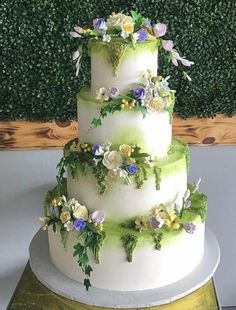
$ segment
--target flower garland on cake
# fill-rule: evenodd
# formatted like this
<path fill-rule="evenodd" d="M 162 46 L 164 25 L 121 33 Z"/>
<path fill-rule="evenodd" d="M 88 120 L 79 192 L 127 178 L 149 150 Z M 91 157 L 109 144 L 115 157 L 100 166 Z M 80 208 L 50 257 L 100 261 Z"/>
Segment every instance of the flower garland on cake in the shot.
<path fill-rule="evenodd" d="M 100 101 L 102 105 L 100 109 L 100 114 L 99 118 L 94 118 L 91 123 L 95 128 L 102 124 L 102 118 L 105 118 L 108 114 L 112 114 L 117 111 L 120 111 L 125 109 L 134 110 L 142 113 L 143 117 L 145 117 L 147 113 L 159 113 L 164 111 L 168 111 L 170 115 L 170 123 L 172 120 L 172 116 L 174 107 L 175 99 L 175 90 L 171 90 L 169 87 L 169 83 L 168 81 L 170 77 L 163 78 L 162 76 L 152 76 L 151 71 L 149 70 L 142 76 L 142 82 L 139 83 L 136 88 L 125 94 L 121 94 L 118 88 L 114 87 L 107 89 L 103 87 L 96 91 L 96 99 Z"/>
<path fill-rule="evenodd" d="M 172 40 L 165 40 L 161 38 L 166 34 L 167 29 L 167 25 L 161 22 L 153 23 L 147 18 L 143 17 L 140 13 L 131 10 L 131 16 L 120 13 L 112 13 L 106 21 L 104 18 L 97 18 L 93 20 L 93 29 L 76 26 L 74 28 L 70 33 L 71 37 L 76 38 L 89 38 L 100 39 L 106 44 L 110 44 L 113 40 L 118 38 L 122 39 L 125 43 L 134 45 L 133 47 L 140 42 L 157 40 L 159 45 L 167 53 L 168 60 L 171 60 L 174 65 L 177 66 L 181 63 L 184 66 L 189 67 L 195 63 L 188 60 L 180 55 L 176 49 L 174 49 L 174 44 Z M 78 46 L 80 47 L 74 52 L 72 57 L 75 62 L 76 60 L 76 77 L 79 73 L 80 67 L 80 62 L 82 55 L 82 46 Z M 190 81 L 192 80 L 187 73 L 183 70 L 184 77 Z"/>

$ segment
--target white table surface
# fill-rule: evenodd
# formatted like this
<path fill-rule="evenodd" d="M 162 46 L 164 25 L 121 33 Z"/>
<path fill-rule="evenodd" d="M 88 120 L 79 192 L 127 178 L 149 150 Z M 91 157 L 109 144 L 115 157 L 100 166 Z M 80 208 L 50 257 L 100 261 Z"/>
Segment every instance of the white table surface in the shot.
<path fill-rule="evenodd" d="M 42 202 L 46 193 L 55 183 L 56 165 L 62 154 L 61 150 L 43 150 L 39 151 L 0 151 L 0 275 L 0 310 L 5 310 L 24 268 L 29 256 L 28 251 L 29 244 L 32 238 L 41 225 L 37 218 L 43 214 Z M 217 237 L 221 247 L 221 262 L 215 277 L 220 299 L 222 306 L 236 306 L 236 244 L 235 240 L 236 232 L 236 189 L 236 147 L 191 147 L 191 168 L 189 177 L 190 181 L 196 180 L 200 175 L 202 179 L 201 191 L 207 193 L 209 198 L 209 212 L 207 224 Z"/>

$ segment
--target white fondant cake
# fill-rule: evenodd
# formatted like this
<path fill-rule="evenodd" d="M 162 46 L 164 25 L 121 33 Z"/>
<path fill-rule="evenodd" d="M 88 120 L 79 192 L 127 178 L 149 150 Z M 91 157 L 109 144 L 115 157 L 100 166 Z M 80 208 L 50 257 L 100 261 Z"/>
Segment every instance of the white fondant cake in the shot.
<path fill-rule="evenodd" d="M 83 283 L 88 290 L 90 285 L 108 290 L 126 291 L 145 290 L 164 286 L 177 281 L 189 274 L 197 266 L 204 254 L 204 223 L 206 216 L 206 196 L 197 192 L 199 184 L 187 185 L 187 176 L 189 161 L 187 145 L 179 140 L 172 140 L 171 125 L 175 97 L 174 91 L 169 88 L 168 78 L 157 75 L 157 49 L 159 45 L 171 53 L 171 45 L 160 38 L 165 34 L 166 25 L 159 23 L 153 25 L 139 14 L 134 12 L 131 17 L 120 13 L 111 15 L 107 21 L 100 18 L 93 21 L 94 30 L 75 27 L 75 31 L 70 34 L 74 37 L 90 37 L 89 47 L 91 58 L 91 91 L 83 90 L 78 95 L 79 138 L 67 143 L 64 149 L 64 155 L 58 166 L 58 187 L 48 193 L 45 203 L 44 229 L 49 226 L 49 248 L 52 261 L 62 273 L 75 280 Z M 72 55 L 78 72 L 80 66 L 81 48 Z M 67 170 L 67 182 L 62 178 Z M 172 62 L 180 61 L 180 57 Z"/>

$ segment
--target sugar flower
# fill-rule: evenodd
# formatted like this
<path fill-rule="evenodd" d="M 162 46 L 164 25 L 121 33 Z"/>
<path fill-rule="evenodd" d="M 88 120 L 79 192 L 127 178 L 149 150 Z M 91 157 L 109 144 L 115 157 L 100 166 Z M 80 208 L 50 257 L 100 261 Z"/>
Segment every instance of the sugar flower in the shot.
<path fill-rule="evenodd" d="M 119 89 L 115 87 L 110 87 L 108 90 L 109 97 L 113 99 L 115 99 L 119 97 Z"/>
<path fill-rule="evenodd" d="M 132 33 L 133 33 L 134 29 L 134 26 L 133 21 L 126 21 L 122 26 L 122 28 L 121 37 L 126 38 Z"/>
<path fill-rule="evenodd" d="M 169 210 L 169 208 L 165 205 L 164 204 L 160 204 L 155 210 L 155 215 L 161 218 L 161 219 L 165 219 L 164 220 L 170 217 Z"/>
<path fill-rule="evenodd" d="M 148 33 L 146 29 L 140 29 L 138 32 L 138 40 L 144 42 L 142 41 L 146 41 L 148 38 Z"/>
<path fill-rule="evenodd" d="M 74 38 L 78 38 L 82 37 L 81 34 L 83 34 L 85 32 L 84 29 L 78 26 L 76 27 L 74 27 L 74 31 L 72 31 L 70 32 L 70 36 Z"/>
<path fill-rule="evenodd" d="M 93 20 L 93 25 L 94 29 L 98 31 L 98 32 L 101 31 L 105 31 L 107 30 L 107 26 L 105 20 L 102 18 L 97 18 Z"/>
<path fill-rule="evenodd" d="M 77 219 L 74 223 L 73 225 L 76 231 L 82 231 L 86 228 L 87 224 L 86 224 L 85 220 L 81 219 Z"/>
<path fill-rule="evenodd" d="M 162 40 L 162 44 L 164 49 L 167 51 L 171 51 L 173 48 L 174 44 L 172 40 Z"/>
<path fill-rule="evenodd" d="M 132 152 L 132 147 L 130 145 L 124 144 L 119 147 L 119 151 L 123 154 L 127 156 L 130 156 Z"/>
<path fill-rule="evenodd" d="M 183 224 L 183 227 L 187 233 L 192 234 L 194 233 L 196 229 L 196 225 L 192 223 L 186 223 L 188 224 Z"/>
<path fill-rule="evenodd" d="M 136 98 L 134 99 L 139 99 L 141 100 L 145 98 L 145 89 L 143 88 L 137 88 L 133 90 L 133 96 Z"/>
<path fill-rule="evenodd" d="M 98 164 L 102 159 L 103 158 L 93 158 L 93 161 L 95 165 L 96 167 Z"/>
<path fill-rule="evenodd" d="M 71 221 L 66 221 L 68 222 L 64 223 L 64 228 L 66 228 L 66 231 L 70 231 L 74 229 L 73 222 Z"/>
<path fill-rule="evenodd" d="M 194 193 L 198 190 L 200 182 L 201 182 L 201 178 L 200 177 L 195 185 L 194 183 L 194 186 L 192 190 L 192 193 Z"/>
<path fill-rule="evenodd" d="M 78 50 L 74 52 L 72 56 L 72 58 L 75 62 L 76 60 L 76 76 L 78 76 L 80 68 L 80 64 L 81 56 L 82 56 L 80 50 Z"/>
<path fill-rule="evenodd" d="M 107 34 L 104 34 L 103 37 L 102 41 L 104 42 L 108 42 L 108 44 L 111 40 L 111 36 Z"/>
<path fill-rule="evenodd" d="M 71 216 L 69 211 L 63 211 L 60 216 L 61 222 L 64 223 L 65 223 L 71 219 Z"/>
<path fill-rule="evenodd" d="M 180 224 L 180 219 L 175 215 L 171 215 L 170 217 L 165 219 L 165 224 L 169 229 L 174 230 L 179 229 L 181 225 Z"/>
<path fill-rule="evenodd" d="M 149 21 L 147 21 L 143 23 L 143 27 L 151 27 L 151 22 Z"/>
<path fill-rule="evenodd" d="M 165 106 L 165 102 L 162 97 L 157 97 L 155 98 L 154 98 L 148 101 L 147 105 L 146 106 L 148 112 L 151 113 L 155 112 L 159 112 L 163 110 Z"/>
<path fill-rule="evenodd" d="M 142 216 L 138 217 L 135 221 L 135 228 L 141 232 L 142 230 L 146 230 L 148 227 L 148 223 L 146 218 Z"/>
<path fill-rule="evenodd" d="M 157 216 L 152 216 L 149 221 L 150 223 L 151 228 L 154 229 L 158 229 L 162 227 L 165 222 L 163 219 Z"/>
<path fill-rule="evenodd" d="M 88 220 L 88 211 L 86 207 L 82 205 L 74 205 L 73 207 L 72 205 L 73 216 L 74 218 L 79 219 Z"/>
<path fill-rule="evenodd" d="M 109 152 L 105 152 L 104 157 L 102 162 L 105 167 L 110 170 L 115 169 L 121 166 L 123 162 L 123 160 L 119 152 L 115 151 L 107 151 Z"/>
<path fill-rule="evenodd" d="M 130 175 L 133 175 L 137 173 L 137 165 L 133 164 L 130 165 L 126 168 L 127 170 Z"/>
<path fill-rule="evenodd" d="M 100 210 L 97 210 L 93 212 L 91 218 L 92 222 L 96 225 L 99 225 L 103 223 L 105 218 L 105 214 L 104 211 Z"/>
<path fill-rule="evenodd" d="M 58 207 L 62 205 L 62 198 L 60 197 L 56 197 L 55 199 L 54 197 L 51 203 L 51 207 L 52 205 L 54 208 Z"/>
<path fill-rule="evenodd" d="M 104 87 L 100 88 L 100 89 L 96 91 L 96 99 L 102 101 L 108 101 L 109 99 L 108 90 Z"/>
<path fill-rule="evenodd" d="M 189 61 L 183 57 L 180 56 L 178 52 L 174 49 L 173 49 L 170 51 L 172 62 L 175 66 L 178 66 L 178 61 L 179 61 L 185 66 L 189 67 L 195 63 L 191 61 Z"/>
<path fill-rule="evenodd" d="M 166 32 L 167 28 L 166 24 L 162 23 L 158 23 L 153 25 L 153 29 L 155 36 L 159 38 L 160 37 L 164 36 Z"/>
<path fill-rule="evenodd" d="M 101 145 L 97 144 L 96 144 L 92 146 L 92 152 L 95 156 L 99 156 L 104 154 L 104 151 Z"/>
<path fill-rule="evenodd" d="M 102 149 L 103 147 L 104 151 L 109 151 L 112 144 L 111 142 L 106 142 L 102 144 Z"/>
<path fill-rule="evenodd" d="M 49 213 L 52 218 L 59 218 L 59 211 L 58 207 L 50 206 L 49 209 Z"/>
<path fill-rule="evenodd" d="M 122 13 L 116 13 L 118 14 L 114 14 L 110 15 L 107 21 L 107 27 L 110 28 L 116 28 L 121 29 L 123 24 L 125 24 L 127 22 L 133 23 L 133 19 L 129 16 L 126 15 Z"/>

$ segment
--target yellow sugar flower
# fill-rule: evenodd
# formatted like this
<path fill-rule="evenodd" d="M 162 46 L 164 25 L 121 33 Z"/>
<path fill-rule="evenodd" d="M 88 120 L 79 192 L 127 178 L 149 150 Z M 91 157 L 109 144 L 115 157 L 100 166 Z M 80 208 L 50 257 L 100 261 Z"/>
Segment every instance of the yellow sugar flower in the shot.
<path fill-rule="evenodd" d="M 176 230 L 180 228 L 180 220 L 176 215 L 172 215 L 172 216 L 169 217 L 171 218 L 166 218 L 165 220 L 165 224 L 168 228 L 172 230 Z"/>
<path fill-rule="evenodd" d="M 127 156 L 130 156 L 132 151 L 132 150 L 131 146 L 124 144 L 119 147 L 119 151 L 123 154 Z"/>
<path fill-rule="evenodd" d="M 133 33 L 134 29 L 134 24 L 132 22 L 128 21 L 126 21 L 123 25 L 123 31 L 125 31 L 127 33 Z"/>
<path fill-rule="evenodd" d="M 63 211 L 60 216 L 60 218 L 63 224 L 64 223 L 65 223 L 71 219 L 71 216 L 69 211 Z"/>

